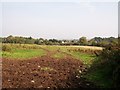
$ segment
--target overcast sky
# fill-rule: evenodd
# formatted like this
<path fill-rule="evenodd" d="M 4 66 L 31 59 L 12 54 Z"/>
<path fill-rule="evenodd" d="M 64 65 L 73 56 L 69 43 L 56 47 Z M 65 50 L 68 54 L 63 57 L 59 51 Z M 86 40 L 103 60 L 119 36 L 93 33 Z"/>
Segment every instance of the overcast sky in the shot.
<path fill-rule="evenodd" d="M 48 38 L 65 39 L 77 39 L 82 36 L 86 36 L 88 38 L 99 37 L 97 36 L 104 37 L 111 37 L 109 36 L 117 37 L 118 35 L 118 3 L 116 2 L 74 2 L 79 0 L 75 0 L 71 2 L 4 2 L 0 3 L 0 19 L 1 19 L 0 23 L 0 27 L 2 30 L 2 36 L 14 35 L 17 36 L 31 36 L 35 38 L 41 38 L 39 37 L 50 39 Z"/>

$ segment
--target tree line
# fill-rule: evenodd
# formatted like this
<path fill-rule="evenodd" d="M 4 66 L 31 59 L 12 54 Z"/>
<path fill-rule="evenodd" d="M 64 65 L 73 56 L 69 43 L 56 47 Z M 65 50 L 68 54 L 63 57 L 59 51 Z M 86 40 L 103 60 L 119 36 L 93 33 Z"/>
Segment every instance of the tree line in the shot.
<path fill-rule="evenodd" d="M 78 39 L 68 40 L 64 40 L 50 39 L 42 39 L 44 38 L 35 39 L 31 37 L 28 37 L 14 36 L 11 35 L 7 37 L 0 37 L 0 42 L 5 43 L 12 43 L 27 44 L 31 44 L 46 45 L 82 45 L 97 46 L 104 46 L 102 47 L 113 44 L 117 44 L 118 42 L 118 38 L 113 37 L 103 38 L 99 37 L 95 37 L 89 40 L 85 37 L 81 37 Z"/>

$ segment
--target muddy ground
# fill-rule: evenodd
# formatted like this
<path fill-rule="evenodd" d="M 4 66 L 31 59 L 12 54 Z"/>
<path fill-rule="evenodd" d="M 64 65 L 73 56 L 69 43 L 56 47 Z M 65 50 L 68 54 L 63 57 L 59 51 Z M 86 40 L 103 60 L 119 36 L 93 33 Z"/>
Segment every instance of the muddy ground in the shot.
<path fill-rule="evenodd" d="M 85 67 L 80 60 L 73 59 L 73 58 L 69 56 L 63 59 L 57 59 L 50 57 L 53 53 L 48 52 L 48 54 L 44 56 L 27 60 L 15 60 L 7 59 L 3 58 L 2 61 L 2 88 L 84 88 L 89 87 L 87 88 L 95 87 L 93 84 L 87 81 L 80 75 L 81 71 L 85 70 L 86 69 Z M 78 74 L 79 72 L 79 76 Z"/>

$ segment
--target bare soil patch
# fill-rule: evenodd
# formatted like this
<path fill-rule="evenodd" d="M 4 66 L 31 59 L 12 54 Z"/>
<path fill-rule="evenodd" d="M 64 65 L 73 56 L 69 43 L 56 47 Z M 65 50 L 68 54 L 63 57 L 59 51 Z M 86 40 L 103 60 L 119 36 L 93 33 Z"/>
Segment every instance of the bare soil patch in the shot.
<path fill-rule="evenodd" d="M 48 51 L 47 55 L 39 58 L 33 58 L 29 60 L 12 60 L 3 58 L 2 63 L 2 83 L 2 88 L 69 88 L 90 87 L 94 87 L 94 85 L 93 84 L 88 82 L 84 79 L 79 77 L 77 77 L 78 72 L 77 71 L 78 69 L 82 71 L 82 70 L 84 66 L 79 60 L 76 60 L 68 56 L 68 57 L 64 59 L 60 59 L 58 60 L 51 57 L 50 56 L 56 52 L 50 52 Z"/>

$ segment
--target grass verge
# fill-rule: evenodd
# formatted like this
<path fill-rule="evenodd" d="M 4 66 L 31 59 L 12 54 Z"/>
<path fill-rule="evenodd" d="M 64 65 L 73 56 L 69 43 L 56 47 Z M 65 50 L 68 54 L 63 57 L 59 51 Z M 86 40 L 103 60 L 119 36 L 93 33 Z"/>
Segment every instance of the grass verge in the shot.
<path fill-rule="evenodd" d="M 72 54 L 71 55 L 75 58 L 80 60 L 85 64 L 89 65 L 93 63 L 93 62 L 96 57 L 96 56 L 91 54 L 83 53 L 76 51 L 77 52 L 74 51 L 70 53 Z"/>
<path fill-rule="evenodd" d="M 100 86 L 98 87 L 109 88 L 113 87 L 113 80 L 112 76 L 111 67 L 109 64 L 103 63 L 104 64 L 99 65 L 101 64 L 98 64 L 98 67 L 96 63 L 95 67 L 93 63 L 91 67 L 89 70 L 86 75 L 83 76 L 89 81 L 95 83 L 95 85 Z"/>

